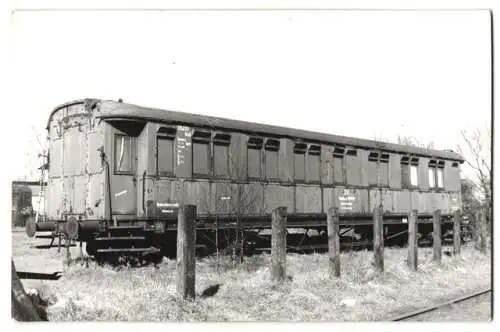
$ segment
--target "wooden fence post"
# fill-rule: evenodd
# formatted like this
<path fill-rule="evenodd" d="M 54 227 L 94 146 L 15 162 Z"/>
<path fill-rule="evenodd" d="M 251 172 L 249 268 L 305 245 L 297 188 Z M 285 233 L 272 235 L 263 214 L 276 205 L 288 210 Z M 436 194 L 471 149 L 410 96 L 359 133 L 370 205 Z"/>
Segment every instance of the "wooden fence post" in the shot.
<path fill-rule="evenodd" d="M 409 213 L 408 222 L 408 265 L 412 271 L 417 271 L 418 267 L 418 241 L 417 237 L 418 231 L 418 225 L 417 210 L 413 210 Z"/>
<path fill-rule="evenodd" d="M 479 219 L 480 239 L 480 249 L 481 253 L 486 253 L 487 242 L 486 239 L 487 235 L 486 224 L 485 212 L 483 208 L 481 208 L 479 214 Z"/>
<path fill-rule="evenodd" d="M 379 272 L 384 272 L 384 241 L 383 218 L 383 206 L 379 204 L 379 207 L 374 208 L 373 217 L 374 224 L 373 228 L 374 232 L 374 240 L 373 244 L 374 256 L 375 269 Z"/>
<path fill-rule="evenodd" d="M 460 240 L 461 224 L 461 214 L 459 210 L 458 210 L 454 212 L 454 218 L 453 239 L 453 254 L 456 255 L 460 254 L 461 238 Z"/>
<path fill-rule="evenodd" d="M 272 213 L 272 228 L 271 265 L 271 279 L 281 282 L 285 280 L 286 274 L 286 231 L 287 211 L 287 207 L 279 207 L 274 209 Z"/>
<path fill-rule="evenodd" d="M 339 228 L 339 215 L 337 207 L 330 207 L 327 212 L 327 229 L 328 237 L 329 259 L 329 269 L 330 277 L 340 277 L 340 251 Z"/>
<path fill-rule="evenodd" d="M 195 298 L 195 229 L 196 205 L 180 205 L 178 212 L 177 251 L 177 294 L 183 298 Z"/>
<path fill-rule="evenodd" d="M 441 240 L 441 211 L 438 209 L 434 211 L 433 216 L 433 260 L 437 262 L 439 265 L 441 262 L 442 251 Z"/>
<path fill-rule="evenodd" d="M 58 253 L 60 253 L 61 249 L 62 242 L 61 233 L 59 228 L 59 224 L 57 229 L 58 243 Z"/>
<path fill-rule="evenodd" d="M 67 265 L 69 266 L 71 262 L 71 237 L 68 235 L 66 235 L 66 257 Z"/>

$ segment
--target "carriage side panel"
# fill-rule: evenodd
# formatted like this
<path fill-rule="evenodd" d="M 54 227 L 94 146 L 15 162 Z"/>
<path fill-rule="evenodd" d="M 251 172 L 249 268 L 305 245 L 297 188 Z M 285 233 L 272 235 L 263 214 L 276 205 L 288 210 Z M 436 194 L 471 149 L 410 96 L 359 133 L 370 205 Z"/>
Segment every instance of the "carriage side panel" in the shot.
<path fill-rule="evenodd" d="M 418 174 L 419 188 L 424 191 L 430 190 L 429 189 L 429 175 L 428 171 L 429 167 L 428 168 L 430 158 L 420 157 L 419 159 Z"/>
<path fill-rule="evenodd" d="M 278 208 L 276 207 L 285 206 L 291 214 L 295 211 L 294 200 L 294 188 L 290 186 L 282 186 L 275 184 L 268 184 L 264 186 L 264 207 L 265 213 L 271 213 L 273 209 Z"/>
<path fill-rule="evenodd" d="M 447 161 L 445 162 L 444 177 L 444 181 L 445 189 L 448 191 L 460 192 L 461 187 L 460 174 L 460 169 L 458 165 L 458 163 L 454 162 Z"/>
<path fill-rule="evenodd" d="M 322 163 L 321 172 L 321 182 L 324 184 L 333 184 L 333 178 L 334 174 L 333 165 L 334 161 L 333 160 L 333 146 L 325 145 L 321 145 L 321 165 Z"/>
<path fill-rule="evenodd" d="M 389 165 L 389 184 L 390 188 L 396 189 L 400 189 L 402 187 L 401 182 L 402 177 L 401 176 L 401 155 L 392 153 L 390 154 Z"/>
<path fill-rule="evenodd" d="M 175 156 L 176 160 L 174 162 L 175 171 L 175 175 L 180 178 L 191 178 L 192 176 L 193 165 L 192 164 L 192 142 L 191 138 L 193 133 L 193 129 L 189 127 L 185 126 L 177 126 L 177 131 L 175 143 Z"/>
<path fill-rule="evenodd" d="M 296 213 L 318 213 L 322 212 L 322 197 L 321 188 L 318 186 L 313 186 L 297 185 L 295 188 L 295 199 Z"/>

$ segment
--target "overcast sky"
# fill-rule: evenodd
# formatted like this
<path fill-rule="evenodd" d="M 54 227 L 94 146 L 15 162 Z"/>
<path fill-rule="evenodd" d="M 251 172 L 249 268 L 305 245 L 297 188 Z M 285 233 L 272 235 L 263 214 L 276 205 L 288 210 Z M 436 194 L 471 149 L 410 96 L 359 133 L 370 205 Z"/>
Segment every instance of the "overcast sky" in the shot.
<path fill-rule="evenodd" d="M 37 156 L 41 149 L 36 134 L 43 146 L 46 134 L 44 130 L 51 108 L 67 101 L 89 97 L 118 100 L 148 106 L 278 125 L 349 136 L 396 141 L 397 135 L 414 136 L 423 142 L 434 142 L 435 149 L 456 149 L 461 130 L 489 126 L 491 114 L 490 57 L 490 20 L 488 11 L 419 11 L 415 12 L 351 11 L 168 11 L 158 12 L 18 12 L 11 18 L 14 80 L 11 87 L 15 99 L 8 128 L 16 148 L 10 150 L 12 178 L 36 176 Z"/>

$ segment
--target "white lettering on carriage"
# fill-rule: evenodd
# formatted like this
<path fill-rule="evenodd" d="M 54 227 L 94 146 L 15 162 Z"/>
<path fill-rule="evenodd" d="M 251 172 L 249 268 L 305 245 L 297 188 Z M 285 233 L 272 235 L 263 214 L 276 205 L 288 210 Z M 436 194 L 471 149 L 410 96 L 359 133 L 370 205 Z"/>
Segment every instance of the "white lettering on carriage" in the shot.
<path fill-rule="evenodd" d="M 162 203 L 158 202 L 157 205 L 157 207 L 177 207 L 180 205 L 177 203 Z"/>
<path fill-rule="evenodd" d="M 353 210 L 353 205 L 357 198 L 356 197 L 354 192 L 348 189 L 344 189 L 341 195 L 339 195 L 338 199 L 340 203 L 340 209 L 343 210 Z"/>
<path fill-rule="evenodd" d="M 123 195 L 127 193 L 129 191 L 127 190 L 123 190 L 123 191 L 116 193 L 115 193 L 114 197 L 115 195 L 115 198 Z"/>
<path fill-rule="evenodd" d="M 178 137 L 177 140 L 177 164 L 179 165 L 184 164 L 184 159 L 183 150 L 185 149 L 186 145 L 186 139 L 181 137 Z"/>

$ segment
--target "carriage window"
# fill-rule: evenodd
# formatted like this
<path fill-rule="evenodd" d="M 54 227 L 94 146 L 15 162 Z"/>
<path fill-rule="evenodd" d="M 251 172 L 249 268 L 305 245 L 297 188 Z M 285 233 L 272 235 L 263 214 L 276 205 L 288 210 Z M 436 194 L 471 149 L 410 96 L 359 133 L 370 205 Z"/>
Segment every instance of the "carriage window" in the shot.
<path fill-rule="evenodd" d="M 123 135 L 117 134 L 114 137 L 114 170 L 116 174 L 132 174 L 132 167 L 131 144 L 131 137 Z"/>
<path fill-rule="evenodd" d="M 263 144 L 262 138 L 251 137 L 248 142 L 247 149 L 247 157 L 248 177 L 254 179 L 261 179 L 261 151 Z"/>
<path fill-rule="evenodd" d="M 434 188 L 436 183 L 436 162 L 435 160 L 431 160 L 429 163 L 428 174 L 429 182 L 429 186 L 430 188 Z"/>
<path fill-rule="evenodd" d="M 389 154 L 383 153 L 382 153 L 380 157 L 380 184 L 383 186 L 389 186 Z"/>
<path fill-rule="evenodd" d="M 405 156 L 401 157 L 401 179 L 402 187 L 405 188 L 409 188 L 410 186 L 410 162 L 409 157 Z"/>
<path fill-rule="evenodd" d="M 377 165 L 379 158 L 379 153 L 377 152 L 370 152 L 369 156 L 368 157 L 369 162 L 368 165 L 368 175 L 369 185 L 378 185 L 377 172 Z"/>
<path fill-rule="evenodd" d="M 442 188 L 444 187 L 444 161 L 439 161 L 437 167 L 436 171 L 437 171 L 436 175 L 437 179 L 437 187 Z"/>
<path fill-rule="evenodd" d="M 229 177 L 229 155 L 230 135 L 226 134 L 216 134 L 214 137 L 214 176 L 222 178 L 226 178 Z"/>
<path fill-rule="evenodd" d="M 307 159 L 308 167 L 307 165 L 308 175 L 308 181 L 311 182 L 320 182 L 320 177 L 321 165 L 320 161 L 321 147 L 318 145 L 310 145 L 309 147 Z"/>
<path fill-rule="evenodd" d="M 157 173 L 164 175 L 172 175 L 174 171 L 174 140 L 170 138 L 164 137 L 157 137 Z"/>
<path fill-rule="evenodd" d="M 413 158 L 411 159 L 410 170 L 410 182 L 411 186 L 418 186 L 418 158 Z"/>
<path fill-rule="evenodd" d="M 368 169 L 369 185 L 374 185 L 389 186 L 389 154 L 386 153 L 370 152 L 368 159 L 369 160 Z"/>
<path fill-rule="evenodd" d="M 192 138 L 193 160 L 193 175 L 210 175 L 209 150 L 210 134 L 209 132 L 195 131 Z"/>
<path fill-rule="evenodd" d="M 357 156 L 358 156 L 356 149 L 348 149 L 345 153 L 344 161 L 344 165 L 346 180 L 347 184 L 355 185 L 359 185 L 360 183 L 361 172 L 360 161 Z"/>
<path fill-rule="evenodd" d="M 294 177 L 296 181 L 305 181 L 305 157 L 306 153 L 307 145 L 303 143 L 296 143 L 294 149 L 294 165 L 295 175 Z"/>
<path fill-rule="evenodd" d="M 162 175 L 173 175 L 174 171 L 174 145 L 176 132 L 175 128 L 167 128 L 163 127 L 158 130 L 157 143 L 157 174 Z"/>
<path fill-rule="evenodd" d="M 344 161 L 344 148 L 335 147 L 333 153 L 333 165 L 334 179 L 334 183 L 343 183 L 345 182 L 344 169 L 343 165 Z"/>
<path fill-rule="evenodd" d="M 265 145 L 264 149 L 265 147 L 266 177 L 268 179 L 279 179 L 279 153 L 280 141 L 272 139 L 267 139 Z"/>

